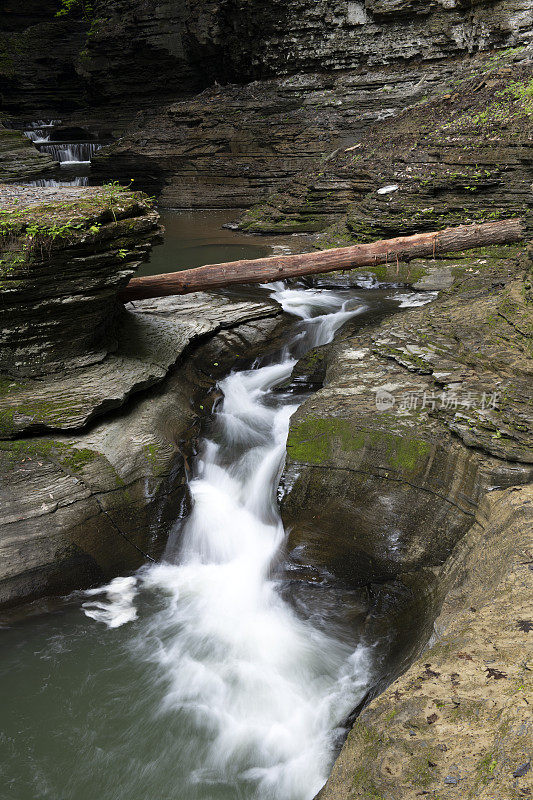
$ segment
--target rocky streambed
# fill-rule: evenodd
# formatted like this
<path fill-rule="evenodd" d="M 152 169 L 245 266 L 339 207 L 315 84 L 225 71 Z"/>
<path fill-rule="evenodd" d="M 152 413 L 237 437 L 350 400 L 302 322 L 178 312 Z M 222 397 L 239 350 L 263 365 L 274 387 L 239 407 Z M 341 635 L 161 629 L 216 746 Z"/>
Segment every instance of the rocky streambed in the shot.
<path fill-rule="evenodd" d="M 377 316 L 363 315 L 343 329 L 334 342 L 313 350 L 297 362 L 283 389 L 304 400 L 290 422 L 285 469 L 281 478 L 282 514 L 289 536 L 277 579 L 298 615 L 334 597 L 328 625 L 357 631 L 361 641 L 378 643 L 372 674 L 350 733 L 320 797 L 433 797 L 478 796 L 522 797 L 528 788 L 530 683 L 527 644 L 530 633 L 531 425 L 527 404 L 531 372 L 530 333 L 531 257 L 520 245 L 379 269 L 379 278 L 424 287 L 425 296 L 397 288 Z M 283 344 L 289 321 L 265 291 L 248 296 L 199 294 L 120 307 L 113 298 L 160 234 L 157 215 L 145 197 L 112 188 L 44 191 L 14 187 L 3 195 L 12 210 L 3 255 L 4 318 L 11 335 L 4 339 L 3 413 L 2 470 L 2 603 L 9 604 L 97 584 L 159 557 L 178 518 L 189 515 L 187 481 L 201 417 L 218 397 L 205 398 L 232 366 Z M 377 285 L 371 272 L 314 277 L 310 291 L 370 292 L 363 286 Z M 100 313 L 109 336 L 94 339 Z"/>

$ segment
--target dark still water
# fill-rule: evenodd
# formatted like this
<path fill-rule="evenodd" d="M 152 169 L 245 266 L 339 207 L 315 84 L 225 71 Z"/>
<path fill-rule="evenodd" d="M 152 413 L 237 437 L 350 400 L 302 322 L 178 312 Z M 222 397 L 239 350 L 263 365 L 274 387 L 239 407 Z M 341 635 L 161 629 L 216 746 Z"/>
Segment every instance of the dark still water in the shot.
<path fill-rule="evenodd" d="M 177 211 L 160 209 L 161 221 L 165 228 L 165 241 L 163 245 L 154 247 L 149 262 L 142 265 L 137 274 L 138 276 L 159 274 L 202 266 L 208 264 L 269 256 L 279 252 L 303 252 L 310 238 L 305 236 L 281 237 L 254 236 L 223 228 L 224 224 L 233 222 L 239 214 L 235 211 L 219 210 L 191 211 Z"/>
<path fill-rule="evenodd" d="M 56 610 L 9 622 L 0 631 L 0 684 L 2 693 L 0 751 L 0 798 L 7 800 L 311 800 L 326 780 L 345 719 L 373 683 L 378 646 L 362 638 L 363 609 L 341 602 L 348 592 L 331 580 L 298 595 L 298 613 L 291 598 L 292 582 L 272 577 L 272 567 L 282 561 L 285 536 L 276 498 L 290 417 L 304 397 L 284 388 L 298 358 L 311 348 L 329 342 L 343 326 L 407 303 L 412 296 L 392 291 L 310 289 L 277 284 L 266 289 L 295 320 L 285 348 L 256 361 L 251 369 L 231 373 L 219 384 L 221 399 L 204 431 L 189 484 L 193 510 L 185 520 L 177 521 L 162 561 L 57 604 Z M 165 272 L 175 268 L 178 250 L 200 264 L 202 247 L 213 247 L 207 260 L 222 260 L 231 241 L 218 241 L 211 246 L 205 228 L 187 227 L 187 215 L 179 214 L 173 238 L 159 250 Z"/>

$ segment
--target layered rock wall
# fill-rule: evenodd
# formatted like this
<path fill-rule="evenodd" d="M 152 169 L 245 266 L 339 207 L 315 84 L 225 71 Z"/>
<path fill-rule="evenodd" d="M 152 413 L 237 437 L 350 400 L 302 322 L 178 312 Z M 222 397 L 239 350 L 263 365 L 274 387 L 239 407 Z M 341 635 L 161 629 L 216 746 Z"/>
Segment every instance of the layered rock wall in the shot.
<path fill-rule="evenodd" d="M 340 335 L 338 341 L 316 353 L 314 360 L 322 363 L 323 386 L 291 417 L 283 489 L 282 514 L 289 531 L 289 559 L 315 581 L 331 573 L 349 585 L 396 579 L 416 596 L 421 593 L 419 654 L 408 670 L 358 716 L 319 800 L 444 798 L 516 798 L 529 795 L 531 747 L 530 705 L 532 687 L 527 659 L 531 620 L 531 557 L 533 450 L 533 422 L 530 406 L 532 362 L 531 286 L 532 251 L 513 246 L 453 255 L 440 260 L 388 266 L 378 277 L 439 285 L 441 295 L 428 306 L 407 310 L 376 325 Z M 435 618 L 433 637 L 428 647 L 423 622 Z M 434 578 L 432 602 L 426 599 L 428 573 Z"/>
<path fill-rule="evenodd" d="M 1 281 L 3 300 L 0 316 L 3 332 L 0 348 L 0 370 L 12 377 L 36 376 L 100 362 L 116 345 L 116 330 L 121 307 L 116 298 L 117 290 L 126 283 L 150 250 L 151 241 L 158 233 L 158 215 L 141 195 L 131 195 L 114 188 L 82 189 L 44 189 L 37 191 L 15 186 L 2 192 L 4 214 L 1 231 Z"/>
<path fill-rule="evenodd" d="M 88 18 L 54 16 L 58 4 L 51 0 L 43 6 L 29 5 L 24 15 L 9 3 L 3 11 L 5 30 L 2 40 L 3 109 L 19 119 L 67 116 L 92 130 L 126 134 L 123 141 L 95 159 L 101 175 L 139 178 L 152 191 L 164 188 L 163 203 L 170 206 L 247 206 L 261 199 L 287 179 L 307 169 L 318 153 L 322 158 L 342 144 L 352 144 L 360 131 L 432 93 L 455 73 L 457 60 L 482 51 L 523 46 L 531 39 L 533 24 L 528 0 L 492 0 L 485 2 L 432 2 L 352 0 L 344 2 L 205 0 L 199 4 L 167 1 L 155 7 L 141 0 L 118 0 L 97 4 Z M 318 191 L 323 201 L 348 185 L 341 177 L 338 186 Z M 137 109 L 145 109 L 145 115 L 129 126 Z M 208 88 L 209 92 L 187 103 L 186 99 Z"/>
<path fill-rule="evenodd" d="M 404 312 L 369 330 L 345 337 L 327 349 L 324 387 L 303 404 L 291 419 L 287 450 L 286 482 L 288 490 L 283 502 L 284 520 L 291 530 L 290 544 L 305 563 L 362 576 L 363 580 L 440 564 L 472 524 L 480 498 L 490 489 L 528 482 L 533 475 L 532 418 L 527 400 L 533 366 L 531 359 L 531 263 L 515 246 L 487 249 L 483 256 L 459 254 L 446 262 L 454 283 L 430 306 Z"/>
<path fill-rule="evenodd" d="M 271 304 L 216 298 L 198 293 L 190 297 L 139 303 L 119 331 L 120 357 L 108 358 L 106 371 L 76 370 L 58 392 L 52 380 L 16 389 L 20 424 L 26 414 L 26 434 L 0 443 L 0 606 L 20 604 L 26 600 L 94 585 L 135 569 L 161 554 L 172 526 L 188 509 L 186 482 L 190 442 L 198 433 L 198 421 L 208 389 L 235 361 L 235 352 L 245 347 L 251 353 L 276 332 L 279 310 Z M 31 414 L 40 414 L 40 426 L 31 425 Z M 148 396 L 138 391 L 150 385 L 154 387 Z M 180 362 L 165 380 L 172 364 Z M 80 401 L 84 406 L 85 416 L 79 412 Z M 125 402 L 136 391 L 134 402 Z"/>
<path fill-rule="evenodd" d="M 87 101 L 87 91 L 78 66 L 89 26 L 82 18 L 55 16 L 60 7 L 60 0 L 31 0 L 21 3 L 16 0 L 4 0 L 0 7 L 0 101 L 2 113 L 10 115 L 20 115 L 29 120 L 34 120 L 44 117 L 54 118 L 86 105 Z"/>
<path fill-rule="evenodd" d="M 532 573 L 528 554 L 532 548 L 533 499 L 531 486 L 494 492 L 483 501 L 472 529 L 452 552 L 441 577 L 441 589 L 446 598 L 435 624 L 435 636 L 429 648 L 382 695 L 373 701 L 356 721 L 328 781 L 316 800 L 366 800 L 371 797 L 392 800 L 413 800 L 422 796 L 445 800 L 485 798 L 504 800 L 531 796 L 531 704 L 533 700 L 533 683 L 527 657 L 530 652 Z"/>
<path fill-rule="evenodd" d="M 93 167 L 103 175 L 135 176 L 141 185 L 161 194 L 161 203 L 171 207 L 248 206 L 275 192 L 264 209 L 254 209 L 244 224 L 252 232 L 320 231 L 372 189 L 397 180 L 398 163 L 384 163 L 398 153 L 400 162 L 420 162 L 419 168 L 405 167 L 400 177 L 427 190 L 423 208 L 431 207 L 431 197 L 456 188 L 434 182 L 431 171 L 448 162 L 458 189 L 471 200 L 488 188 L 496 195 L 504 186 L 502 175 L 526 164 L 528 140 L 526 115 L 520 113 L 531 72 L 525 46 L 533 29 L 533 18 L 525 11 L 514 18 L 508 4 L 500 8 L 477 6 L 473 14 L 487 13 L 487 22 L 479 25 L 472 40 L 453 39 L 449 8 L 423 15 L 392 13 L 380 17 L 381 23 L 343 26 L 340 11 L 336 24 L 318 3 L 312 28 L 302 9 L 290 21 L 288 32 L 270 41 L 261 49 L 262 76 L 274 71 L 278 77 L 207 89 L 197 96 L 140 113 L 117 143 L 98 152 Z M 417 103 L 424 104 L 411 128 L 400 114 Z M 494 128 L 499 136 L 498 148 L 489 142 Z M 501 53 L 491 55 L 483 48 L 502 47 Z M 504 15 L 510 25 L 497 28 Z M 465 148 L 472 151 L 467 160 L 460 151 Z M 452 11 L 470 19 L 465 9 Z M 478 91 L 484 76 L 488 87 Z M 241 70 L 243 80 L 251 73 Z"/>
<path fill-rule="evenodd" d="M 418 59 L 424 61 L 522 43 L 531 31 L 531 10 L 527 0 L 487 0 L 475 3 L 458 1 L 424 3 L 410 0 L 347 0 L 338 2 L 293 0 L 289 3 L 279 0 L 205 0 L 201 3 L 165 1 L 156 7 L 142 0 L 114 0 L 96 5 L 80 69 L 96 100 L 120 98 L 127 92 L 137 97 L 183 93 L 190 94 L 214 83 L 245 82 L 300 73 L 330 72 Z"/>
<path fill-rule="evenodd" d="M 346 134 L 342 146 L 326 160 L 282 185 L 264 204 L 254 208 L 242 220 L 242 226 L 250 232 L 328 231 L 321 239 L 322 246 L 406 235 L 463 223 L 524 215 L 532 205 L 531 178 L 532 169 L 531 118 L 533 111 L 533 48 L 512 50 L 418 71 L 420 95 L 411 97 L 411 107 L 401 111 L 400 102 L 410 103 L 407 94 L 415 84 L 395 83 L 396 99 L 390 96 L 389 116 L 378 123 L 362 119 L 361 110 L 349 120 L 345 92 L 338 106 L 339 126 L 351 127 L 351 140 Z M 376 110 L 386 91 L 369 90 Z"/>
<path fill-rule="evenodd" d="M 39 152 L 22 132 L 14 130 L 9 130 L 0 124 L 0 182 L 11 182 L 23 180 L 45 172 L 57 166 L 57 162 L 48 154 Z"/>

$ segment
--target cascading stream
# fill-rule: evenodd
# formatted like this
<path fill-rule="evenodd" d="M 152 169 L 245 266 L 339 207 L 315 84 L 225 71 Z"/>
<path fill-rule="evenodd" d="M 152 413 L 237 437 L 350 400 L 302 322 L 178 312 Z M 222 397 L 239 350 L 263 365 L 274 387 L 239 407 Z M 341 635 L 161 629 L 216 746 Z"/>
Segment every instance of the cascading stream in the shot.
<path fill-rule="evenodd" d="M 47 140 L 36 141 L 39 150 L 49 154 L 55 159 L 63 165 L 82 164 L 88 164 L 95 153 L 101 146 L 100 144 L 91 142 L 73 142 L 69 143 L 57 142 L 50 143 L 48 138 Z"/>
<path fill-rule="evenodd" d="M 331 760 L 335 731 L 361 697 L 369 679 L 369 655 L 364 647 L 336 640 L 296 613 L 279 595 L 276 582 L 269 577 L 285 536 L 277 505 L 276 490 L 283 465 L 290 415 L 297 409 L 292 395 L 273 390 L 289 377 L 297 358 L 310 348 L 331 341 L 336 331 L 350 318 L 366 309 L 360 302 L 326 290 L 287 289 L 283 284 L 272 284 L 271 293 L 286 311 L 300 318 L 292 340 L 276 362 L 228 375 L 219 385 L 224 396 L 214 416 L 210 437 L 203 440 L 189 487 L 193 506 L 189 517 L 178 524 L 168 544 L 163 563 L 145 569 L 135 578 L 121 578 L 97 591 L 84 606 L 86 615 L 113 628 L 136 619 L 136 593 L 148 591 L 152 596 L 165 598 L 160 609 L 137 622 L 136 655 L 155 664 L 164 686 L 161 714 L 178 714 L 189 732 L 178 754 L 187 783 L 175 790 L 181 800 L 213 800 L 217 798 L 252 800 L 311 800 L 324 783 Z"/>

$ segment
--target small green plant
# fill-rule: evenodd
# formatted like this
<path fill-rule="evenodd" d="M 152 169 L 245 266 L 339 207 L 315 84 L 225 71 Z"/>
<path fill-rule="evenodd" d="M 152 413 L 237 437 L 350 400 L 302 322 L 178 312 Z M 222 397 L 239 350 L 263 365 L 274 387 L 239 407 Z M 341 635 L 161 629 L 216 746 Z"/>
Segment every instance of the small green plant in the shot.
<path fill-rule="evenodd" d="M 87 20 L 92 19 L 95 11 L 93 4 L 88 0 L 61 0 L 61 7 L 56 13 L 55 17 L 60 17 L 79 13 Z"/>
<path fill-rule="evenodd" d="M 143 197 L 140 201 L 118 182 L 102 185 L 97 192 L 91 192 L 72 199 L 20 208 L 14 205 L 8 209 L 0 209 L 0 274 L 3 278 L 12 275 L 16 264 L 31 261 L 32 256 L 50 252 L 53 244 L 57 239 L 66 242 L 86 233 L 93 235 L 97 234 L 102 226 L 112 220 L 116 223 L 124 214 L 131 203 L 141 203 L 148 210 L 155 205 L 155 199 Z M 120 257 L 126 259 L 128 251 L 122 250 Z"/>
<path fill-rule="evenodd" d="M 533 79 L 523 82 L 517 81 L 510 83 L 506 90 L 506 93 L 511 95 L 516 101 L 521 101 L 522 106 L 527 115 L 533 115 Z"/>

